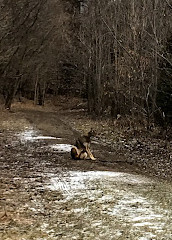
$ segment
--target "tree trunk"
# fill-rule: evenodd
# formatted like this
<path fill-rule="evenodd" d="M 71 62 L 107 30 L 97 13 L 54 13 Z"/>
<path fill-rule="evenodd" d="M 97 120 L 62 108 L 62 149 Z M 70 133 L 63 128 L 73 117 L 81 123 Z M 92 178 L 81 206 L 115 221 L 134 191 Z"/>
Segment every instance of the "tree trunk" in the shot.
<path fill-rule="evenodd" d="M 4 92 L 5 104 L 5 109 L 9 110 L 11 109 L 11 105 L 15 95 L 18 88 L 18 87 L 20 80 L 19 78 L 10 78 L 6 80 L 7 82 L 7 86 L 4 87 L 4 91 L 2 92 Z"/>

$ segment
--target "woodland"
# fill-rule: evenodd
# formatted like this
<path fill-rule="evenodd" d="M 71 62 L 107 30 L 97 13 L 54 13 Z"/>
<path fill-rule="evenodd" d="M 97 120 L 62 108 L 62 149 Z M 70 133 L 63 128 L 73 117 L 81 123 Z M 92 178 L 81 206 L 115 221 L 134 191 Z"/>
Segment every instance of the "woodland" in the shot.
<path fill-rule="evenodd" d="M 96 0 L 92 1 L 86 0 L 0 0 L 0 87 L 1 103 L 9 111 L 14 98 L 18 98 L 21 102 L 23 98 L 33 100 L 34 104 L 44 105 L 47 97 L 62 95 L 86 99 L 88 112 L 92 115 L 101 117 L 105 116 L 115 119 L 121 116 L 128 117 L 134 121 L 143 122 L 148 130 L 155 124 L 160 124 L 166 131 L 172 122 L 172 13 L 172 2 L 168 0 Z"/>
<path fill-rule="evenodd" d="M 134 240 L 143 239 L 172 239 L 172 97 L 172 0 L 0 0 L 0 240 L 33 240 L 44 239 L 49 240 L 66 239 L 75 240 L 106 239 Z M 82 160 L 80 156 L 71 159 L 71 148 L 77 150 L 75 145 L 78 139 L 87 139 L 78 150 L 86 154 L 85 149 L 92 153 L 94 157 Z M 90 143 L 90 133 L 90 129 L 95 130 Z"/>

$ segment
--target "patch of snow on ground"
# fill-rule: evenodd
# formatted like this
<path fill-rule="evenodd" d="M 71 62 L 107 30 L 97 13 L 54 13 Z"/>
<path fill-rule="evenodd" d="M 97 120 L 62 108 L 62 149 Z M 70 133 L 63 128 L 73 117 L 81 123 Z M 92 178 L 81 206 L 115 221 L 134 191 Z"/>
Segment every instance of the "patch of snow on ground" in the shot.
<path fill-rule="evenodd" d="M 68 144 L 53 144 L 55 145 L 51 145 L 51 148 L 57 151 L 62 152 L 70 152 L 72 147 L 72 145 Z"/>
<path fill-rule="evenodd" d="M 154 183 L 148 178 L 137 175 L 119 172 L 99 171 L 92 171 L 84 172 L 74 171 L 70 171 L 61 176 L 57 177 L 53 176 L 49 176 L 50 182 L 48 185 L 48 188 L 54 191 L 61 191 L 65 195 L 66 199 L 70 200 L 74 197 L 87 197 L 89 201 L 94 202 L 94 204 L 100 204 L 104 213 L 116 219 L 121 219 L 129 224 L 133 232 L 138 231 L 138 230 L 144 233 L 144 239 L 140 236 L 139 240 L 143 239 L 147 240 L 154 239 L 154 233 L 156 232 L 163 231 L 164 225 L 164 218 L 166 214 L 165 210 L 157 208 L 154 202 L 138 194 L 133 193 L 130 188 L 123 189 L 121 184 L 128 184 L 133 186 L 133 188 L 139 185 L 142 189 L 148 184 Z M 84 211 L 81 209 L 75 209 L 75 211 Z M 150 233 L 152 229 L 153 233 Z"/>
<path fill-rule="evenodd" d="M 42 140 L 54 140 L 59 139 L 61 138 L 51 137 L 53 136 L 48 136 L 38 135 L 38 132 L 36 131 L 32 128 L 28 129 L 30 128 L 25 128 L 27 129 L 23 132 L 19 134 L 18 135 L 22 142 L 28 141 L 32 141 L 33 143 L 33 141 Z"/>
<path fill-rule="evenodd" d="M 99 171 L 92 171 L 84 172 L 74 171 L 70 171 L 64 176 L 56 177 L 50 176 L 50 183 L 49 188 L 53 190 L 60 190 L 64 192 L 67 191 L 72 190 L 87 189 L 90 182 L 91 181 L 95 181 L 96 179 L 104 181 L 125 183 L 137 185 L 138 184 L 150 184 L 150 179 L 137 175 L 119 172 Z M 72 149 L 71 148 L 71 145 L 63 144 L 57 144 L 57 149 L 62 149 L 62 150 L 68 146 L 68 150 Z M 58 146 L 61 145 L 63 146 Z"/>
<path fill-rule="evenodd" d="M 112 215 L 116 217 L 123 218 L 123 219 L 131 224 L 134 229 L 143 228 L 143 232 L 144 230 L 145 232 L 144 227 L 146 227 L 150 230 L 152 226 L 153 227 L 155 231 L 163 230 L 163 228 L 165 224 L 163 220 L 166 213 L 163 209 L 159 209 L 154 207 L 154 202 L 150 200 L 135 194 L 131 192 L 127 192 L 122 195 L 120 200 L 115 204 L 113 210 L 109 213 Z M 146 239 L 144 240 L 154 239 L 155 236 L 148 232 L 145 233 L 149 236 L 142 238 L 138 238 L 141 239 Z"/>

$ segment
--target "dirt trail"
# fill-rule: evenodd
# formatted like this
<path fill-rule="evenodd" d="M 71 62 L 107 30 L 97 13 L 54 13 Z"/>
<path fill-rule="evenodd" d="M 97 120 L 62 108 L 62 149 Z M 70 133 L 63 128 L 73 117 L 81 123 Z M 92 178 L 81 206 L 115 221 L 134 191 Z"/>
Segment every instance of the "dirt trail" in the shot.
<path fill-rule="evenodd" d="M 172 240 L 172 186 L 170 183 L 149 178 L 138 174 L 138 170 L 133 168 L 127 163 L 114 161 L 117 157 L 101 146 L 95 143 L 93 147 L 98 161 L 71 161 L 69 152 L 71 145 L 76 134 L 68 125 L 63 122 L 62 115 L 60 120 L 57 112 L 47 112 L 41 111 L 29 110 L 13 113 L 10 118 L 2 117 L 0 139 L 0 240 L 48 240 L 69 239 L 82 240 L 115 239 L 124 240 L 128 239 L 133 240 Z M 110 160 L 106 161 L 107 155 Z"/>

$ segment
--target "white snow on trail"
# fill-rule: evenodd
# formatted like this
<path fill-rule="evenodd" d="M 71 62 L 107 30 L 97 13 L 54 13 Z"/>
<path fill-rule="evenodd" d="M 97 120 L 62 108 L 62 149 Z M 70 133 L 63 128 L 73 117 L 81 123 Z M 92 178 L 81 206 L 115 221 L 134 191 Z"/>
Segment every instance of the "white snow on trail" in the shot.
<path fill-rule="evenodd" d="M 49 146 L 54 150 L 60 152 L 70 152 L 72 147 L 73 146 L 69 144 L 65 144 L 59 143 L 61 144 L 56 144 Z"/>
<path fill-rule="evenodd" d="M 57 138 L 52 136 L 48 136 L 38 135 L 38 132 L 36 131 L 32 128 L 26 128 L 26 130 L 19 134 L 18 135 L 22 143 L 23 142 L 30 141 L 32 142 L 40 140 L 55 140 L 59 139 L 58 140 L 62 138 Z"/>
<path fill-rule="evenodd" d="M 57 172 L 57 174 L 47 173 L 47 181 L 45 187 L 48 191 L 57 192 L 57 196 L 62 196 L 64 198 L 57 200 L 54 210 L 56 207 L 61 209 L 61 205 L 66 205 L 58 213 L 62 219 L 65 213 L 76 217 L 71 217 L 72 224 L 79 219 L 88 224 L 88 228 L 86 228 L 84 234 L 88 231 L 88 240 L 92 239 L 96 240 L 104 239 L 135 240 L 172 240 L 171 210 L 165 206 L 170 206 L 170 200 L 167 205 L 162 205 L 160 200 L 156 202 L 155 197 L 160 195 L 163 200 L 163 194 L 161 190 L 168 193 L 168 190 L 159 188 L 157 188 L 155 192 L 153 188 L 159 184 L 150 178 L 140 175 L 121 172 L 103 171 L 70 171 L 62 170 Z M 57 142 L 47 141 L 50 140 L 60 140 L 62 139 L 51 136 L 38 135 L 40 134 L 32 128 L 28 128 L 18 135 L 21 141 L 21 142 L 46 140 L 47 145 L 45 146 L 59 153 L 71 152 L 72 145 Z M 74 233 L 66 231 L 68 224 L 63 232 L 70 237 L 64 239 L 71 239 L 72 234 Z M 43 230 L 49 233 L 49 224 L 43 226 Z M 38 209 L 42 206 L 40 201 L 40 206 L 35 204 Z M 91 238 L 90 233 L 94 233 L 93 239 Z M 152 197 L 151 190 L 154 192 L 154 197 Z M 95 238 L 96 230 L 99 235 Z M 36 208 L 29 208 L 34 212 Z M 77 232 L 77 228 L 72 230 Z"/>
<path fill-rule="evenodd" d="M 61 191 L 65 197 L 66 201 L 71 201 L 77 197 L 80 201 L 87 198 L 87 201 L 99 206 L 100 212 L 99 214 L 103 213 L 113 221 L 119 220 L 123 224 L 128 226 L 133 233 L 140 232 L 140 237 L 136 238 L 139 240 L 157 240 L 157 234 L 163 233 L 168 212 L 162 208 L 156 205 L 154 201 L 138 193 L 131 191 L 131 188 L 127 188 L 127 185 L 131 186 L 133 189 L 146 188 L 148 185 L 155 184 L 151 179 L 137 175 L 119 172 L 97 171 L 80 172 L 78 171 L 70 171 L 58 177 L 50 175 L 50 181 L 47 187 L 53 191 Z M 80 214 L 86 214 L 89 212 L 88 207 L 82 208 L 78 206 L 74 211 Z M 103 222 L 97 220 L 95 224 L 103 226 Z M 117 236 L 121 236 L 120 231 Z"/>
<path fill-rule="evenodd" d="M 32 142 L 42 140 L 61 140 L 61 138 L 53 137 L 54 136 L 49 136 L 39 135 L 39 133 L 35 130 L 32 128 L 26 128 L 25 131 L 21 132 L 18 136 L 22 143 L 24 143 L 28 141 Z M 64 152 L 70 152 L 72 147 L 72 145 L 68 144 L 57 143 L 52 145 L 49 145 L 47 146 L 55 151 L 63 153 Z"/>
<path fill-rule="evenodd" d="M 51 177 L 50 182 L 51 180 L 50 189 L 53 190 L 60 190 L 64 192 L 64 194 L 67 188 L 68 192 L 70 190 L 74 190 L 78 189 L 82 190 L 83 189 L 87 189 L 88 191 L 88 186 L 90 183 L 90 181 L 94 181 L 97 179 L 102 181 L 102 183 L 107 181 L 112 184 L 114 181 L 117 182 L 131 184 L 150 184 L 151 180 L 144 177 L 132 174 L 125 173 L 119 172 L 99 171 L 93 171 L 83 172 L 75 171 L 71 171 L 66 174 L 68 175 L 61 177 L 63 178 L 55 177 Z"/>

